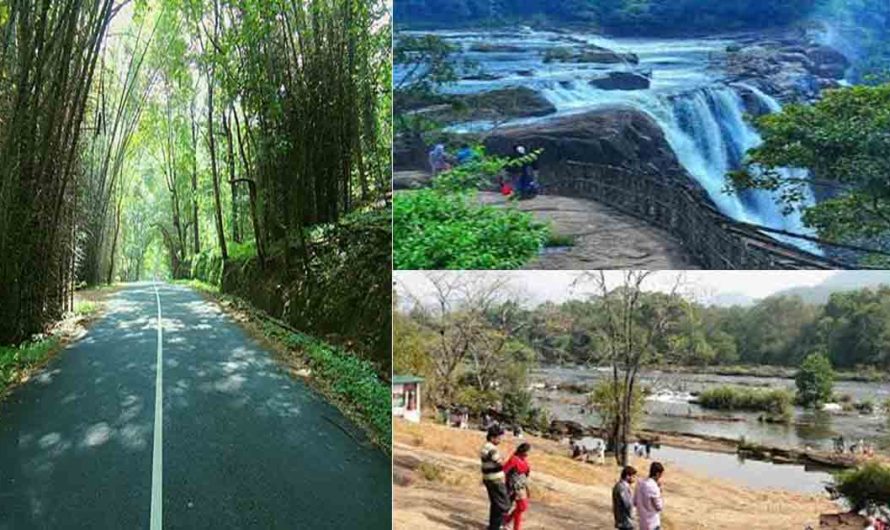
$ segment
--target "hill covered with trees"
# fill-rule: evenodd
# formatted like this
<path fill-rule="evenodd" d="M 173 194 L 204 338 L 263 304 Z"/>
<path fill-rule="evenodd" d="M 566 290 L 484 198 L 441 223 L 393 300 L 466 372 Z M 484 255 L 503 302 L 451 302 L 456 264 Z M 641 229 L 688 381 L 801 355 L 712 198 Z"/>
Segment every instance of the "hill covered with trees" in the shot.
<path fill-rule="evenodd" d="M 647 304 L 671 303 L 684 309 L 673 313 L 665 334 L 653 348 L 659 365 L 707 366 L 744 364 L 757 365 L 796 366 L 813 352 L 826 354 L 835 368 L 871 367 L 882 370 L 890 370 L 890 287 L 885 287 L 833 293 L 825 304 L 806 303 L 797 295 L 778 295 L 761 300 L 750 306 L 708 306 L 673 295 L 674 301 L 664 299 L 663 293 L 643 293 Z M 505 357 L 489 366 L 515 366 L 518 360 L 543 364 L 601 364 L 606 356 L 603 334 L 606 327 L 602 298 L 592 298 L 558 303 L 545 303 L 528 309 L 514 301 L 488 302 L 479 309 L 456 309 L 441 317 L 449 321 L 473 322 L 481 335 L 498 337 L 503 346 L 494 353 Z M 404 352 L 414 351 L 416 358 L 425 347 L 437 348 L 439 323 L 433 325 L 426 310 L 415 308 L 407 312 L 397 312 L 394 324 L 396 335 L 395 364 L 411 369 L 411 364 Z"/>
<path fill-rule="evenodd" d="M 665 34 L 694 31 L 705 31 L 709 32 L 770 27 L 788 24 L 809 15 L 819 0 L 781 0 L 769 2 L 758 0 L 741 0 L 730 2 L 716 2 L 709 0 L 570 0 L 566 1 L 540 0 L 409 0 L 395 3 L 396 24 L 421 23 L 447 26 L 477 21 L 500 21 L 509 20 L 531 22 L 536 19 L 567 23 L 591 24 L 612 32 L 623 33 L 646 31 Z"/>

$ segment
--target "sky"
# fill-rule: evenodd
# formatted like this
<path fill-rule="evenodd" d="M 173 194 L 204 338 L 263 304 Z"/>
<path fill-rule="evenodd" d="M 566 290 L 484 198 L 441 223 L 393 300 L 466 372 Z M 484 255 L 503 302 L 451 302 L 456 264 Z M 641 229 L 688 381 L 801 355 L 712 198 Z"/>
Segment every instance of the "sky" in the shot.
<path fill-rule="evenodd" d="M 680 274 L 680 292 L 690 298 L 706 304 L 719 302 L 736 297 L 747 299 L 760 299 L 793 287 L 811 287 L 822 283 L 837 273 L 833 271 L 658 271 L 643 286 L 648 290 L 667 292 L 671 290 Z M 576 271 L 457 271 L 453 272 L 435 272 L 430 274 L 468 275 L 507 278 L 512 295 L 525 304 L 531 306 L 548 301 L 557 302 L 586 297 L 585 290 L 571 286 L 580 273 Z M 396 289 L 403 301 L 407 298 L 406 294 L 428 302 L 434 291 L 427 277 L 429 273 L 418 271 L 395 271 L 393 276 Z M 617 285 L 621 278 L 621 271 L 606 271 L 607 282 Z"/>

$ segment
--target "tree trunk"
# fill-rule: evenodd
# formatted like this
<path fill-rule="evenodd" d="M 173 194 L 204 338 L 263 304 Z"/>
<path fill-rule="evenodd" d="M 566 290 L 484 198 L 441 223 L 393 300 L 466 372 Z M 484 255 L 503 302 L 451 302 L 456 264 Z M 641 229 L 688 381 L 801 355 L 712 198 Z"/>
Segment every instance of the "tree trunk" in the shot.
<path fill-rule="evenodd" d="M 224 262 L 228 259 L 225 236 L 220 195 L 220 190 L 216 147 L 214 135 L 213 118 L 213 95 L 214 91 L 213 84 L 213 71 L 211 70 L 208 77 L 208 139 L 211 162 L 212 179 L 214 194 L 216 226 L 221 255 Z"/>
<path fill-rule="evenodd" d="M 231 214 L 232 236 L 234 241 L 238 243 L 242 242 L 238 221 L 238 214 L 237 187 L 235 182 L 236 176 L 232 133 L 229 121 L 227 117 L 228 112 L 223 112 L 222 117 L 222 122 L 226 138 L 227 148 L 227 163 L 229 171 L 229 177 L 231 196 Z"/>
<path fill-rule="evenodd" d="M 109 261 L 109 265 L 106 283 L 110 285 L 113 281 L 113 276 L 115 257 L 120 230 L 121 220 L 121 214 L 123 195 L 122 193 L 117 202 L 115 221 L 115 227 Z"/>
<path fill-rule="evenodd" d="M 190 109 L 193 157 L 191 180 L 192 198 L 193 239 L 193 247 L 195 256 L 200 253 L 199 213 L 198 198 L 197 175 L 197 126 L 194 111 L 194 100 Z"/>

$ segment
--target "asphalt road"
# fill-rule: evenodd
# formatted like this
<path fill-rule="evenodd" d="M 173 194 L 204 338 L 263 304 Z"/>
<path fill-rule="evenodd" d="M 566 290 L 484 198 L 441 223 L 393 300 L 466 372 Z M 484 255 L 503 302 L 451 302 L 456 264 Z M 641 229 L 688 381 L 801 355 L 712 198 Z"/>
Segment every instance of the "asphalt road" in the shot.
<path fill-rule="evenodd" d="M 389 529 L 391 525 L 391 477 L 389 457 L 369 445 L 342 414 L 285 371 L 260 344 L 249 337 L 214 305 L 183 286 L 149 283 L 129 285 L 113 297 L 104 316 L 92 325 L 87 335 L 60 353 L 43 372 L 0 402 L 0 530 L 59 529 Z M 161 307 L 162 338 L 159 352 L 158 299 Z M 162 384 L 157 387 L 159 358 Z"/>

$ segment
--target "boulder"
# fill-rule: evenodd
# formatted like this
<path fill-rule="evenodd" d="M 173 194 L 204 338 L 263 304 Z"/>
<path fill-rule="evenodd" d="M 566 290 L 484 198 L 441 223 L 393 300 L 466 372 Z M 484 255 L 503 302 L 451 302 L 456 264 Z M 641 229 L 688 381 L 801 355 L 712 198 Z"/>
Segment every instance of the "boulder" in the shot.
<path fill-rule="evenodd" d="M 651 116 L 639 110 L 627 107 L 611 107 L 584 113 L 566 116 L 544 122 L 500 129 L 492 133 L 484 142 L 489 152 L 503 156 L 511 153 L 514 145 L 520 143 L 531 149 L 544 148 L 539 160 L 539 164 L 543 178 L 559 178 L 559 165 L 567 160 L 628 168 L 679 180 L 679 185 L 687 185 L 691 189 L 701 191 L 694 179 L 683 169 L 659 125 Z"/>
<path fill-rule="evenodd" d="M 610 72 L 604 77 L 591 80 L 590 84 L 595 87 L 605 90 L 642 90 L 650 88 L 651 84 L 651 80 L 647 77 L 637 73 L 631 72 Z"/>
<path fill-rule="evenodd" d="M 484 72 L 474 73 L 465 75 L 461 78 L 462 80 L 485 81 L 490 81 L 502 79 L 504 76 L 500 75 Z"/>
<path fill-rule="evenodd" d="M 543 58 L 545 63 L 555 62 L 574 63 L 617 64 L 629 63 L 632 64 L 639 64 L 639 58 L 636 54 L 630 53 L 621 53 L 601 47 L 591 45 L 587 45 L 582 48 L 568 48 L 564 47 L 548 49 Z"/>
<path fill-rule="evenodd" d="M 844 54 L 837 50 L 828 46 L 821 45 L 809 49 L 806 53 L 809 58 L 816 64 L 841 64 L 848 67 L 850 64 L 849 60 Z"/>
<path fill-rule="evenodd" d="M 585 428 L 580 423 L 569 420 L 553 420 L 550 426 L 549 433 L 552 435 L 559 435 L 573 437 L 582 437 L 585 433 Z"/>
<path fill-rule="evenodd" d="M 771 113 L 771 110 L 767 104 L 753 91 L 743 85 L 733 85 L 733 87 L 741 97 L 745 108 L 745 112 L 755 117 L 759 117 Z"/>
<path fill-rule="evenodd" d="M 555 106 L 540 93 L 528 87 L 511 87 L 471 95 L 461 96 L 462 103 L 473 110 L 496 114 L 501 117 L 513 118 L 526 117 L 539 117 L 548 115 L 557 112 Z"/>
<path fill-rule="evenodd" d="M 504 44 L 494 44 L 481 42 L 472 44 L 469 48 L 469 51 L 481 53 L 522 53 L 527 51 L 526 49 L 519 46 Z"/>

